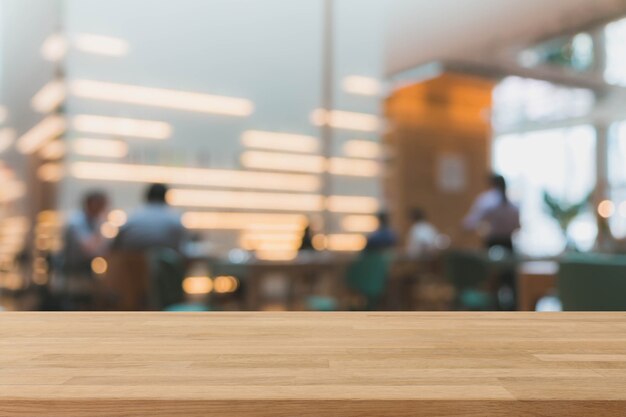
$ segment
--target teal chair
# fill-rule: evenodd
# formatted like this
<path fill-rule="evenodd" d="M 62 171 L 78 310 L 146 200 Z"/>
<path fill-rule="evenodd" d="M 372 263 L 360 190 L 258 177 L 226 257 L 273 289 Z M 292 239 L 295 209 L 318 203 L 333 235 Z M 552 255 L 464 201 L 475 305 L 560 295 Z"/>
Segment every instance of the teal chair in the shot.
<path fill-rule="evenodd" d="M 364 298 L 366 310 L 372 310 L 376 308 L 386 291 L 389 272 L 393 261 L 393 254 L 385 251 L 364 251 L 355 259 L 349 267 L 345 279 L 346 287 L 354 293 Z M 316 311 L 336 311 L 339 307 L 339 302 L 335 299 L 331 297 L 326 297 L 315 296 L 307 298 L 309 309 Z"/>
<path fill-rule="evenodd" d="M 185 311 L 195 312 L 200 311 L 209 311 L 205 305 L 198 303 L 186 303 L 182 284 L 185 277 L 186 267 L 184 258 L 176 251 L 166 248 L 152 250 L 148 253 L 148 257 L 150 274 L 150 299 L 152 308 L 157 310 L 172 311 L 180 312 Z"/>
<path fill-rule="evenodd" d="M 598 255 L 583 257 L 579 256 L 562 260 L 560 264 L 558 284 L 559 295 L 564 311 L 626 311 L 626 256 L 614 256 Z"/>
<path fill-rule="evenodd" d="M 495 293 L 486 289 L 491 272 L 491 270 L 488 259 L 481 253 L 466 251 L 450 251 L 444 255 L 444 269 L 446 277 L 455 288 L 456 292 L 456 308 L 464 310 L 485 311 L 495 309 L 497 305 L 497 297 Z"/>

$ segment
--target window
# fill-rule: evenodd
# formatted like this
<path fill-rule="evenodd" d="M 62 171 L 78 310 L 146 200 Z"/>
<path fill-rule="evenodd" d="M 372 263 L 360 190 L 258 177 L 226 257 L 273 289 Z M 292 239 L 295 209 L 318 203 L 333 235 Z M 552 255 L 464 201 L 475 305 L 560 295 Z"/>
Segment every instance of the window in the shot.
<path fill-rule="evenodd" d="M 626 86 L 626 42 L 623 41 L 626 39 L 626 19 L 608 24 L 605 30 L 606 54 L 606 61 L 605 78 L 608 83 Z"/>
<path fill-rule="evenodd" d="M 509 184 L 510 198 L 520 206 L 523 227 L 517 238 L 517 245 L 522 252 L 534 256 L 547 256 L 560 254 L 565 247 L 566 241 L 556 221 L 549 215 L 544 204 L 543 197 L 544 190 L 564 202 L 577 203 L 589 195 L 595 184 L 595 157 L 596 137 L 594 127 L 585 125 L 575 127 L 499 136 L 494 142 L 493 155 L 494 169 L 506 177 Z M 569 238 L 582 250 L 592 249 L 597 233 L 597 227 L 594 214 L 590 211 L 576 218 L 568 230 Z"/>
<path fill-rule="evenodd" d="M 595 95 L 591 90 L 579 88 L 570 88 L 556 85 L 546 81 L 516 77 L 507 77 L 494 89 L 493 124 L 496 131 L 508 131 L 522 128 L 529 123 L 535 123 L 557 121 L 584 116 L 590 113 L 595 103 Z"/>

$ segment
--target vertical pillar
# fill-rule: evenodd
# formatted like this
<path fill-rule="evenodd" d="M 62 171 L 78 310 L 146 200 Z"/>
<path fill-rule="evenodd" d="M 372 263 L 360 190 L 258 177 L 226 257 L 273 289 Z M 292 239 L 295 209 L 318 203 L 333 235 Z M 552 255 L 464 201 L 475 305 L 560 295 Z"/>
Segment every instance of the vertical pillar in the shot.
<path fill-rule="evenodd" d="M 332 155 L 333 139 L 333 129 L 331 125 L 329 116 L 334 106 L 334 27 L 334 0 L 324 0 L 323 23 L 323 51 L 323 55 L 321 106 L 325 112 L 326 116 L 324 121 L 321 125 L 321 133 L 322 155 L 327 162 Z M 326 166 L 322 176 L 322 196 L 325 199 L 332 194 L 332 178 Z M 323 232 L 328 235 L 331 231 L 332 216 L 327 207 L 324 207 L 323 216 Z"/>

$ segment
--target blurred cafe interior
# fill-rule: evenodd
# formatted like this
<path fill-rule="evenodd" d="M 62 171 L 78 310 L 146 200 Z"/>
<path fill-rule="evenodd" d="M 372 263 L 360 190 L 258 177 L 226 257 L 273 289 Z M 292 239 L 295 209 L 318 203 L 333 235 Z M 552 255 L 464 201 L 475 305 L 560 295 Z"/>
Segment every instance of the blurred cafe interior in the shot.
<path fill-rule="evenodd" d="M 0 310 L 57 311 L 132 310 L 165 311 L 516 311 L 626 310 L 626 1 L 620 0 L 297 0 L 0 0 Z"/>

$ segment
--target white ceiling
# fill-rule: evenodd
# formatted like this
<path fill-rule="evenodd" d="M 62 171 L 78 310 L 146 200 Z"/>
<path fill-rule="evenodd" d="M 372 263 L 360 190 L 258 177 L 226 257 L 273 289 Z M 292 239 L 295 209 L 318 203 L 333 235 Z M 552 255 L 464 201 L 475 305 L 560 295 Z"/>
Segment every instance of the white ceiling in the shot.
<path fill-rule="evenodd" d="M 547 37 L 560 34 L 599 21 L 626 15 L 626 0 L 388 0 L 389 14 L 387 44 L 387 73 L 392 74 L 411 69 L 432 61 L 462 61 L 467 58 L 486 57 L 500 53 L 511 47 L 528 44 Z"/>

